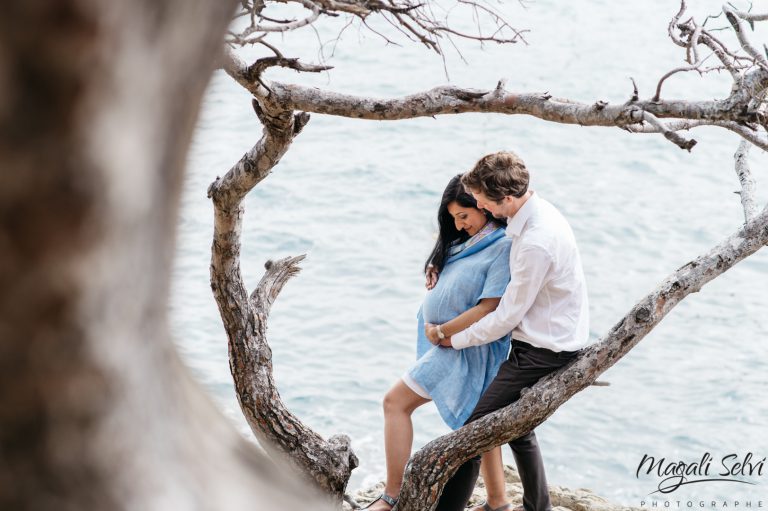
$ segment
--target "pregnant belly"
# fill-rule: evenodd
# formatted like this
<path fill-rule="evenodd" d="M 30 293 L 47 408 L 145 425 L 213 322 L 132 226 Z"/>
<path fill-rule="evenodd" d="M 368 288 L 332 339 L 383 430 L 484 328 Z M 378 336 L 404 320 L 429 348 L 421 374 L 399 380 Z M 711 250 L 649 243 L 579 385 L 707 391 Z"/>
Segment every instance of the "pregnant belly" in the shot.
<path fill-rule="evenodd" d="M 437 292 L 437 287 L 426 294 L 422 307 L 422 312 L 425 322 L 440 324 L 451 320 L 467 309 L 462 307 L 457 304 L 456 297 L 447 296 L 445 292 Z"/>

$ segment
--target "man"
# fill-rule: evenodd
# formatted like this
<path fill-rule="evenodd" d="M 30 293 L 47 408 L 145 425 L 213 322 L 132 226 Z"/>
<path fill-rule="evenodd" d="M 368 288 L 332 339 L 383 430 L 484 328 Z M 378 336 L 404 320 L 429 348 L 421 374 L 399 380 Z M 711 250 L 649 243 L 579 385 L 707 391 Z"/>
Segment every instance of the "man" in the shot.
<path fill-rule="evenodd" d="M 513 152 L 500 152 L 485 156 L 461 180 L 477 201 L 478 207 L 488 210 L 497 218 L 508 217 L 507 235 L 513 239 L 510 257 L 511 279 L 496 310 L 462 332 L 444 332 L 440 325 L 426 325 L 427 336 L 434 342 L 457 350 L 479 345 L 501 337 L 511 332 L 513 341 L 509 357 L 501 366 L 495 379 L 480 399 L 467 423 L 474 421 L 519 399 L 522 389 L 533 385 L 541 378 L 568 363 L 588 342 L 588 304 L 586 284 L 574 235 L 568 223 L 556 208 L 528 188 L 529 175 L 523 161 Z M 523 485 L 523 507 L 525 511 L 549 511 L 551 507 L 542 459 L 534 431 L 510 443 Z M 446 486 L 437 507 L 438 511 L 463 510 L 475 486 L 480 464 L 479 456 L 462 465 Z M 489 499 L 484 510 L 508 509 L 504 495 Z"/>

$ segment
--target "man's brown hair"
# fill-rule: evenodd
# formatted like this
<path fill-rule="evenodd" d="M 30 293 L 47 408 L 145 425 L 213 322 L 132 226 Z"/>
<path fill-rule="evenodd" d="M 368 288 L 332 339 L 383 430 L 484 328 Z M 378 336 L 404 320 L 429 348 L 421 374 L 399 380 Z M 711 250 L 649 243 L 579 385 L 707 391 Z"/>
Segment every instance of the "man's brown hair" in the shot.
<path fill-rule="evenodd" d="M 529 174 L 523 161 L 518 155 L 510 151 L 503 151 L 486 155 L 477 162 L 472 170 L 462 176 L 462 184 L 469 190 L 480 192 L 491 200 L 499 202 L 506 196 L 522 197 L 528 191 L 529 179 Z"/>

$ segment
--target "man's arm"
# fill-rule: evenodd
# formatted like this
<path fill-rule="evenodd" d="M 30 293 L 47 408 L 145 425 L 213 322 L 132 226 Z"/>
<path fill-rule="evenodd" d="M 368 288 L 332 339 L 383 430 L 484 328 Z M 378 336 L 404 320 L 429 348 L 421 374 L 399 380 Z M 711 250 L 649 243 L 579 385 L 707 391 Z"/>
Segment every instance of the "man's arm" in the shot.
<path fill-rule="evenodd" d="M 455 318 L 441 325 L 440 328 L 445 337 L 449 338 L 454 334 L 467 328 L 497 308 L 501 298 L 484 298 L 475 306 L 469 309 Z M 440 344 L 440 340 L 437 333 L 436 325 L 425 323 L 425 335 L 432 344 Z M 450 346 L 446 342 L 445 346 Z"/>
<path fill-rule="evenodd" d="M 536 245 L 526 245 L 519 248 L 514 261 L 510 261 L 511 269 L 511 280 L 504 292 L 498 307 L 492 312 L 465 330 L 452 336 L 450 342 L 455 349 L 462 349 L 472 346 L 486 344 L 502 337 L 512 331 L 520 322 L 533 303 L 545 282 L 552 264 L 552 258 L 545 248 Z"/>

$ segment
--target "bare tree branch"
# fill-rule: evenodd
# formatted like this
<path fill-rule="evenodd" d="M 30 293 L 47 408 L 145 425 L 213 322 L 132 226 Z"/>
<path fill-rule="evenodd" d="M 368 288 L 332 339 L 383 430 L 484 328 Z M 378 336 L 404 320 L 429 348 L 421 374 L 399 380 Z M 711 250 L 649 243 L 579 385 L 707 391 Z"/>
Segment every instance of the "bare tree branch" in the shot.
<path fill-rule="evenodd" d="M 638 101 L 629 105 L 604 103 L 598 107 L 598 103 L 587 104 L 543 93 L 523 93 L 507 92 L 502 89 L 488 90 L 467 89 L 451 86 L 440 86 L 426 91 L 395 99 L 375 98 L 330 92 L 298 85 L 270 82 L 271 97 L 273 101 L 305 111 L 347 117 L 377 120 L 394 120 L 473 112 L 492 112 L 513 115 L 526 114 L 548 121 L 589 126 L 623 126 L 635 122 L 633 113 L 638 109 L 649 112 L 659 118 L 726 120 L 757 122 L 759 118 L 755 112 L 744 111 L 748 98 L 747 94 L 735 94 L 723 100 L 705 101 L 667 100 L 658 102 Z M 240 83 L 256 95 L 269 94 L 256 84 Z M 759 77 L 752 77 L 762 86 L 768 83 L 768 74 L 761 73 Z"/>
<path fill-rule="evenodd" d="M 739 193 L 744 211 L 745 218 L 745 222 L 752 220 L 757 214 L 758 210 L 755 197 L 755 182 L 750 169 L 748 159 L 749 150 L 751 144 L 746 141 L 742 141 L 734 155 L 735 165 L 735 170 L 741 186 L 741 191 Z"/>
<path fill-rule="evenodd" d="M 729 121 L 693 120 L 670 121 L 664 125 L 668 131 L 675 131 L 688 130 L 702 126 L 708 126 L 721 127 L 732 131 L 761 149 L 768 150 L 768 139 L 761 137 L 752 129 L 744 125 L 735 122 Z M 633 133 L 663 133 L 663 130 L 651 124 L 631 124 L 621 128 Z"/>
<path fill-rule="evenodd" d="M 685 0 L 681 0 L 680 8 L 678 12 L 671 20 L 668 26 L 668 34 L 671 40 L 676 44 L 681 47 L 685 47 L 686 43 L 678 36 L 675 30 L 677 27 L 680 19 L 684 13 L 687 8 Z"/>
<path fill-rule="evenodd" d="M 690 65 L 688 66 L 679 67 L 668 72 L 659 80 L 656 90 L 656 92 L 652 100 L 656 102 L 660 100 L 661 89 L 664 81 L 671 76 L 677 73 L 697 70 L 701 72 L 701 65 L 710 57 L 700 58 L 697 48 L 701 34 L 701 27 L 697 26 L 689 39 L 688 47 L 691 51 L 693 58 L 689 60 Z"/>
<path fill-rule="evenodd" d="M 738 134 L 743 138 L 758 147 L 764 150 L 768 150 L 768 139 L 764 136 L 761 137 L 754 129 L 751 129 L 744 125 L 733 121 L 723 121 L 712 124 L 714 125 L 723 127 L 733 132 Z"/>
<path fill-rule="evenodd" d="M 754 59 L 754 61 L 764 69 L 768 70 L 768 59 L 754 47 L 748 37 L 746 31 L 746 24 L 743 19 L 736 14 L 735 10 L 726 4 L 723 7 L 723 11 L 737 36 L 743 50 Z"/>
<path fill-rule="evenodd" d="M 671 70 L 660 79 L 654 97 L 649 101 L 640 101 L 636 92 L 629 104 L 611 105 L 601 100 L 589 105 L 540 93 L 513 93 L 497 87 L 494 91 L 481 91 L 445 86 L 397 99 L 380 99 L 347 95 L 276 82 L 267 84 L 260 77 L 265 68 L 274 65 L 282 65 L 300 70 L 319 71 L 327 67 L 304 65 L 293 59 L 271 58 L 261 59 L 249 67 L 232 72 L 233 66 L 225 66 L 232 77 L 257 97 L 267 98 L 284 108 L 366 119 L 390 120 L 468 112 L 495 112 L 509 114 L 527 114 L 549 121 L 587 126 L 614 126 L 641 133 L 660 133 L 680 147 L 689 150 L 696 143 L 681 138 L 660 119 L 666 118 L 717 121 L 757 145 L 764 146 L 766 137 L 743 126 L 751 123 L 764 124 L 766 118 L 760 111 L 760 104 L 751 103 L 755 90 L 764 90 L 768 84 L 768 68 L 755 69 L 746 74 L 741 74 L 755 61 L 741 62 L 743 58 L 731 53 L 724 45 L 692 20 L 678 23 L 687 6 L 683 0 L 680 9 L 670 24 L 670 34 L 676 27 L 687 40 L 677 36 L 672 39 L 687 49 L 690 65 Z M 723 100 L 703 101 L 660 100 L 661 88 L 665 80 L 675 73 L 694 70 L 702 73 L 723 68 L 719 67 L 703 69 L 702 65 L 708 57 L 700 58 L 698 44 L 707 45 L 734 77 L 734 86 L 731 95 Z M 412 36 L 429 46 L 435 43 L 418 31 L 426 26 L 420 18 L 414 18 L 416 27 L 403 17 L 405 11 L 394 14 Z M 635 129 L 639 119 L 652 125 L 652 129 Z M 411 5 L 410 16 L 417 9 Z"/>
<path fill-rule="evenodd" d="M 208 195 L 213 201 L 215 209 L 211 265 L 211 285 L 229 341 L 230 365 L 241 408 L 249 425 L 266 450 L 279 453 L 310 478 L 319 487 L 340 501 L 344 493 L 351 471 L 359 464 L 346 435 L 336 435 L 327 441 L 305 425 L 286 408 L 274 383 L 270 349 L 266 339 L 267 318 L 271 304 L 289 277 L 298 272 L 298 263 L 304 256 L 268 263 L 266 273 L 250 298 L 245 288 L 240 268 L 240 235 L 244 211 L 242 201 L 246 194 L 271 171 L 310 118 L 306 113 L 295 114 L 268 102 L 260 103 L 254 100 L 252 106 L 264 126 L 262 137 L 223 178 L 218 178 L 209 186 Z M 225 68 L 235 74 L 243 72 L 242 64 L 231 58 Z"/>
<path fill-rule="evenodd" d="M 667 128 L 659 119 L 649 112 L 642 112 L 643 119 L 653 126 L 669 140 L 682 149 L 689 151 L 698 143 L 694 140 L 687 140 L 674 131 Z"/>
<path fill-rule="evenodd" d="M 768 13 L 762 13 L 762 14 L 746 12 L 733 9 L 730 11 L 735 15 L 747 21 L 764 21 L 768 20 Z"/>
<path fill-rule="evenodd" d="M 442 21 L 435 16 L 428 2 L 409 0 L 280 0 L 280 3 L 298 2 L 311 11 L 310 15 L 300 20 L 273 20 L 262 14 L 264 2 L 244 2 L 242 10 L 236 18 L 248 17 L 252 22 L 239 32 L 229 32 L 228 43 L 235 45 L 245 45 L 260 41 L 269 33 L 282 33 L 311 25 L 322 15 L 328 16 L 349 15 L 360 20 L 363 25 L 390 42 L 388 38 L 372 27 L 367 21 L 372 14 L 379 15 L 393 25 L 410 39 L 420 42 L 433 51 L 442 55 L 441 39 L 445 36 L 452 42 L 451 36 L 472 40 L 494 42 L 502 44 L 525 42 L 523 34 L 527 31 L 514 29 L 498 11 L 475 0 L 456 0 L 456 5 L 472 9 L 476 13 L 481 13 L 495 28 L 494 34 L 487 36 L 463 32 L 453 29 L 446 20 Z M 268 20 L 269 24 L 259 23 Z"/>
<path fill-rule="evenodd" d="M 301 4 L 312 12 L 310 15 L 301 20 L 287 22 L 283 22 L 275 20 L 270 20 L 277 24 L 271 26 L 267 26 L 258 24 L 253 24 L 245 29 L 240 33 L 235 35 L 238 44 L 242 44 L 250 36 L 255 33 L 264 32 L 285 32 L 303 27 L 312 23 L 318 19 L 320 15 L 320 6 L 316 3 L 310 0 L 290 0 Z M 263 19 L 263 15 L 258 15 Z"/>

